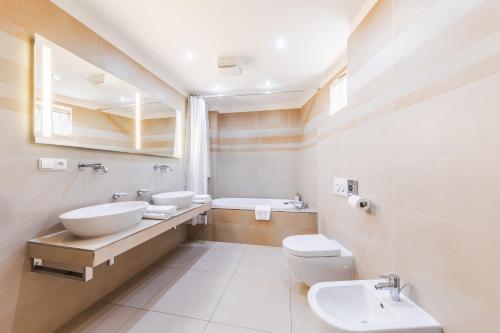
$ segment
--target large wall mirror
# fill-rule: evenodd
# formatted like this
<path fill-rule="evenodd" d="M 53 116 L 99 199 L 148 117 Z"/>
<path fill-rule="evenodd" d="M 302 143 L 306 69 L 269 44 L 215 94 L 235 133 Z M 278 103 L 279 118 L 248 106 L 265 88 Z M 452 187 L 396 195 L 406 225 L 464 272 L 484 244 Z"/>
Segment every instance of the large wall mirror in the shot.
<path fill-rule="evenodd" d="M 35 74 L 34 131 L 36 143 L 58 145 L 160 156 L 182 157 L 182 141 L 184 129 L 184 112 L 173 108 L 154 98 L 130 84 L 112 75 L 44 38 L 36 34 L 35 39 Z"/>

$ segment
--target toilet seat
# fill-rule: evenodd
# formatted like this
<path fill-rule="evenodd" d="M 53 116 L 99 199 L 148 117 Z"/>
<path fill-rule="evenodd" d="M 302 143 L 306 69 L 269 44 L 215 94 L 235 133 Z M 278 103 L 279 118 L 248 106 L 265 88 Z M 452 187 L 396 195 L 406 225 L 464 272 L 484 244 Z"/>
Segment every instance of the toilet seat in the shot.
<path fill-rule="evenodd" d="M 320 257 L 337 257 L 341 255 L 341 247 L 334 241 L 329 239 L 321 234 L 314 234 L 312 235 L 298 235 L 286 237 L 283 241 L 283 248 L 288 254 L 296 256 L 309 258 Z"/>

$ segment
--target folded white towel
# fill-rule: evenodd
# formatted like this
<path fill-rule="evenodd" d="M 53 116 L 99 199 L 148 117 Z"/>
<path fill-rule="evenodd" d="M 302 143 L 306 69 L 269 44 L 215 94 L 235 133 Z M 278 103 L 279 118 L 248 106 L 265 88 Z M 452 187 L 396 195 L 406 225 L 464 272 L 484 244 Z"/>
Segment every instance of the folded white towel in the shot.
<path fill-rule="evenodd" d="M 201 224 L 207 225 L 208 221 L 208 217 L 207 214 L 201 214 L 203 215 L 198 215 L 193 218 L 192 221 L 192 225 L 194 226 L 200 224 Z"/>
<path fill-rule="evenodd" d="M 198 204 L 202 204 L 207 203 L 211 201 L 211 196 L 209 195 L 194 195 L 192 202 Z"/>
<path fill-rule="evenodd" d="M 267 205 L 257 205 L 255 208 L 255 214 L 256 220 L 266 220 L 266 221 L 270 220 L 271 212 L 271 206 Z"/>
<path fill-rule="evenodd" d="M 148 219 L 153 219 L 164 220 L 169 219 L 172 215 L 173 214 L 156 213 L 152 213 L 146 212 L 143 214 L 143 218 Z"/>
<path fill-rule="evenodd" d="M 195 196 L 194 194 L 193 200 L 211 200 L 211 196 L 207 194 L 196 194 Z"/>
<path fill-rule="evenodd" d="M 208 203 L 212 200 L 192 200 L 192 203 L 199 204 L 203 204 Z"/>
<path fill-rule="evenodd" d="M 177 209 L 177 207 L 172 205 L 151 205 L 151 204 L 146 208 L 146 212 L 149 213 L 154 213 L 169 214 L 173 214 Z"/>

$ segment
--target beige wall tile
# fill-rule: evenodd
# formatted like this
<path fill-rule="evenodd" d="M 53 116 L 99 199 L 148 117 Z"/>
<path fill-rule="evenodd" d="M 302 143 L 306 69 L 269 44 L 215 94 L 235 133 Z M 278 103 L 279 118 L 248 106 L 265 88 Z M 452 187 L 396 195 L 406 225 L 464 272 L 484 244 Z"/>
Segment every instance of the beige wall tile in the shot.
<path fill-rule="evenodd" d="M 26 255 L 26 240 L 62 229 L 58 217 L 62 212 L 85 206 L 111 201 L 111 194 L 117 190 L 130 193 L 127 199 L 134 200 L 138 188 L 150 188 L 153 193 L 184 188 L 182 160 L 169 159 L 168 163 L 175 169 L 174 176 L 160 177 L 153 172 L 153 165 L 160 162 L 165 163 L 164 159 L 98 151 L 33 144 L 32 131 L 32 93 L 31 62 L 33 50 L 32 43 L 33 33 L 39 33 L 90 62 L 104 67 L 119 77 L 137 84 L 144 90 L 159 98 L 169 98 L 184 109 L 184 97 L 110 45 L 104 46 L 100 37 L 49 1 L 36 0 L 28 2 L 7 0 L 1 2 L 0 19 L 0 38 L 2 46 L 0 53 L 0 125 L 3 134 L 0 149 L 2 160 L 0 164 L 0 179 L 4 195 L 0 195 L 3 216 L 0 228 L 0 264 L 6 268 L 0 276 L 0 332 L 51 332 L 149 265 L 155 259 L 186 238 L 186 229 L 181 227 L 174 233 L 159 237 L 118 257 L 114 266 L 101 265 L 95 269 L 93 281 L 85 283 L 32 273 Z M 62 172 L 42 172 L 37 169 L 38 157 L 50 157 L 67 158 L 69 170 Z M 101 162 L 109 166 L 110 173 L 98 177 L 93 172 L 79 171 L 76 164 L 80 161 L 92 161 Z M 23 201 L 11 193 L 18 193 L 21 188 L 24 194 Z"/>
<path fill-rule="evenodd" d="M 497 211 L 494 203 L 499 200 L 496 188 L 499 151 L 498 111 L 500 102 L 496 87 L 500 84 L 497 37 L 500 30 L 500 21 L 496 15 L 498 3 L 493 1 L 479 3 L 441 31 L 432 34 L 432 26 L 423 24 L 434 5 L 447 6 L 444 1 L 379 1 L 350 38 L 348 46 L 348 74 L 356 76 L 354 84 L 367 81 L 350 94 L 348 108 L 332 117 L 327 116 L 329 98 L 325 87 L 302 108 L 303 117 L 318 133 L 316 147 L 301 157 L 301 191 L 315 194 L 319 231 L 338 240 L 355 254 L 355 278 L 373 278 L 382 273 L 396 272 L 412 286 L 411 297 L 442 324 L 446 333 L 496 332 L 495 319 L 499 312 L 498 296 L 492 284 L 485 285 L 479 281 L 499 275 L 499 265 L 495 264 L 500 248 Z M 430 38 L 418 46 L 416 39 L 400 40 L 401 50 L 415 49 L 399 58 L 400 54 L 392 54 L 397 61 L 385 71 L 368 79 L 370 61 L 412 26 L 430 33 Z M 372 200 L 375 208 L 368 214 L 358 213 L 349 207 L 344 199 L 332 194 L 331 183 L 334 176 L 352 177 L 359 180 L 360 194 Z M 323 116 L 321 126 L 313 122 Z"/>

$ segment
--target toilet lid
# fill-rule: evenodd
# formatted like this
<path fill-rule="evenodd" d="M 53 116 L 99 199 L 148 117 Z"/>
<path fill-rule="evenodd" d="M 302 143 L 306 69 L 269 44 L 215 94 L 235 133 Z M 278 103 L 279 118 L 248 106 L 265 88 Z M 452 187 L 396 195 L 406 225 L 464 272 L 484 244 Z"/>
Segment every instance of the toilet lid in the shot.
<path fill-rule="evenodd" d="M 311 235 L 299 235 L 286 237 L 283 241 L 283 248 L 290 254 L 303 257 L 329 257 L 340 256 L 341 250 L 338 244 L 334 241 L 329 239 L 321 234 L 315 234 Z"/>

